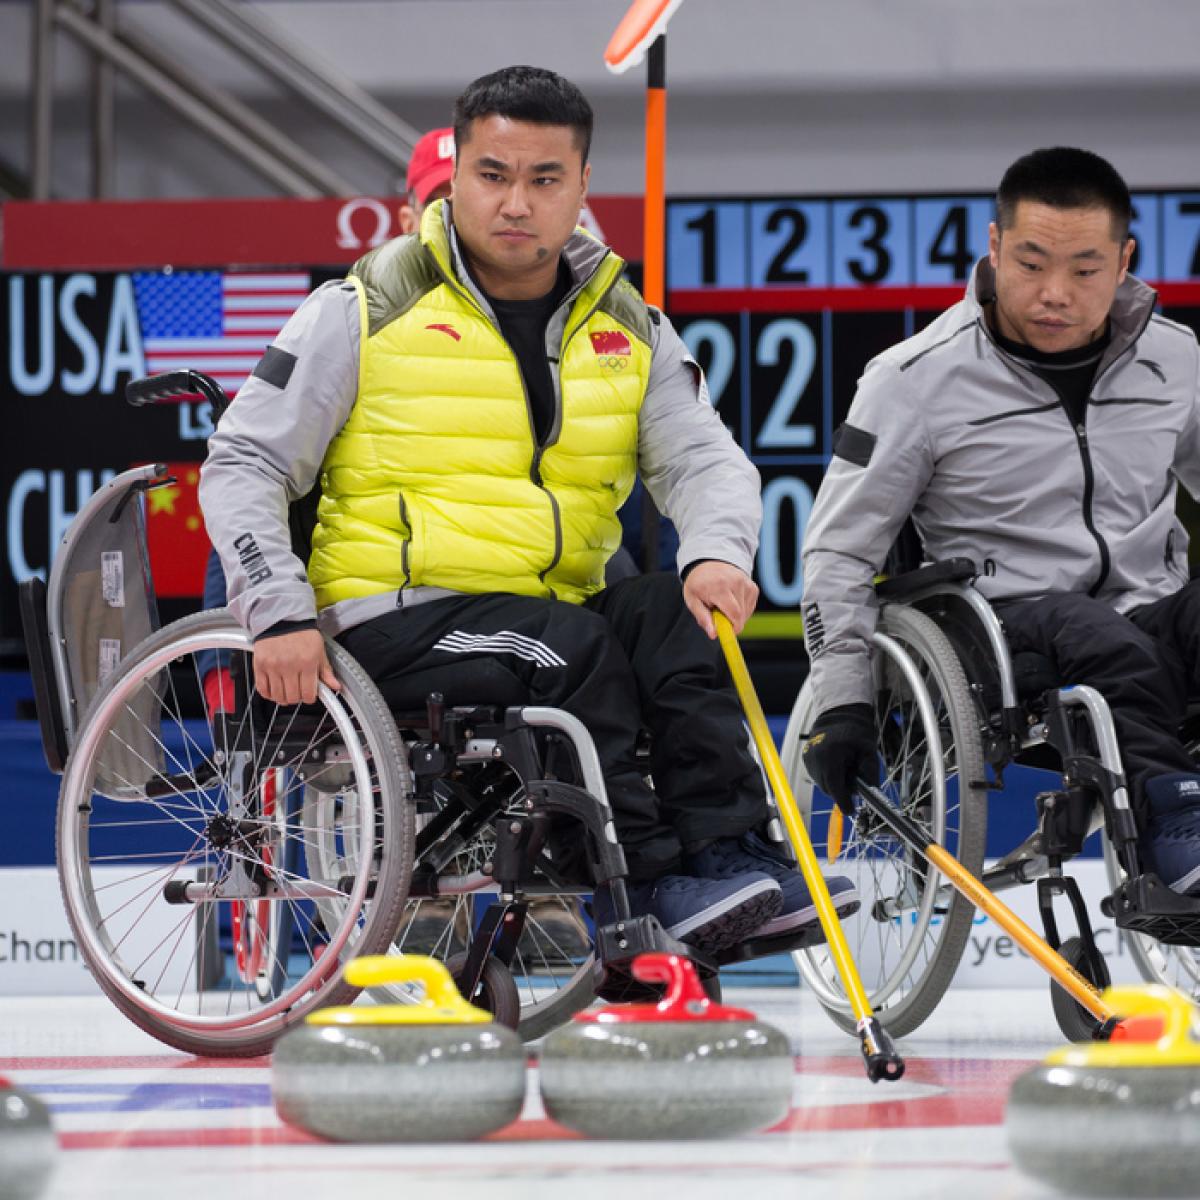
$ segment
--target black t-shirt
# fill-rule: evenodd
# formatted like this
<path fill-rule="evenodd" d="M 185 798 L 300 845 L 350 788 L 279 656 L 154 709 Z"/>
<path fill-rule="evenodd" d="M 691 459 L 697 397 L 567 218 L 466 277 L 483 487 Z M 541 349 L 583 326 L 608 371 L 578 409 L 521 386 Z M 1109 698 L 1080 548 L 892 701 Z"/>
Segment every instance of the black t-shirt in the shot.
<path fill-rule="evenodd" d="M 564 259 L 560 259 L 557 278 L 552 290 L 541 297 L 529 300 L 502 300 L 483 292 L 497 317 L 501 332 L 515 353 L 528 396 L 537 441 L 542 444 L 550 434 L 554 422 L 555 399 L 552 375 L 546 349 L 546 331 L 551 318 L 573 286 L 573 276 Z"/>
<path fill-rule="evenodd" d="M 1098 338 L 1082 347 L 1053 353 L 1039 351 L 1033 347 L 1010 339 L 993 329 L 996 342 L 1012 356 L 1019 359 L 1054 389 L 1074 425 L 1084 423 L 1087 402 L 1094 382 L 1096 370 L 1111 338 L 1107 326 L 1105 332 Z"/>

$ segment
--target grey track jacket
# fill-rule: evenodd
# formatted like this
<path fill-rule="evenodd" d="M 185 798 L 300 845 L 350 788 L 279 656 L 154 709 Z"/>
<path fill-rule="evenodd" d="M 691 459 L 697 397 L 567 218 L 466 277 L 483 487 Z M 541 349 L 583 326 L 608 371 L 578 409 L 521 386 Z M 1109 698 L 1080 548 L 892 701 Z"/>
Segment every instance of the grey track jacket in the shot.
<path fill-rule="evenodd" d="M 1177 480 L 1194 495 L 1200 492 L 1200 348 L 1192 331 L 1153 312 L 1157 294 L 1131 276 L 1120 286 L 1110 314 L 1111 341 L 1098 366 L 1083 426 L 1074 427 L 1052 387 L 999 347 L 990 333 L 982 307 L 994 297 L 994 274 L 986 259 L 977 264 L 965 298 L 921 332 L 868 363 L 813 509 L 804 544 L 804 617 L 818 710 L 871 699 L 869 650 L 877 614 L 872 584 L 906 517 L 913 515 L 930 561 L 966 556 L 977 565 L 976 586 L 990 599 L 1030 598 L 1053 592 L 1088 592 L 1123 613 L 1174 592 L 1188 580 L 1187 534 L 1174 515 Z"/>
<path fill-rule="evenodd" d="M 309 620 L 318 614 L 303 564 L 292 552 L 287 521 L 287 504 L 309 492 L 317 481 L 327 447 L 344 424 L 356 400 L 360 340 L 359 313 L 353 284 L 334 282 L 317 289 L 294 314 L 272 345 L 284 355 L 269 352 L 233 402 L 210 439 L 199 492 L 207 530 L 225 569 L 230 610 L 255 637 L 279 622 Z M 759 475 L 712 409 L 700 369 L 665 316 L 652 323 L 652 366 L 639 422 L 639 471 L 655 503 L 676 525 L 680 534 L 679 569 L 701 559 L 718 559 L 751 572 L 761 520 Z M 332 634 L 395 607 L 447 595 L 443 589 L 419 588 L 335 604 L 320 614 L 321 627 Z M 580 287 L 598 267 L 605 250 L 577 233 L 564 253 Z M 557 346 L 574 294 L 574 288 L 546 331 L 552 371 L 557 371 Z M 451 230 L 457 276 L 494 320 L 494 315 L 467 275 Z"/>

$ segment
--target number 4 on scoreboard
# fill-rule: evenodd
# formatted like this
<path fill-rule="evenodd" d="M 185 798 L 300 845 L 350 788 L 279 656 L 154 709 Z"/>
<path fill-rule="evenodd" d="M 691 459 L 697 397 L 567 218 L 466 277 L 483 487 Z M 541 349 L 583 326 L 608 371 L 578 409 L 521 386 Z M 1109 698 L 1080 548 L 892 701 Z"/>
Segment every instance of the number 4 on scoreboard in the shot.
<path fill-rule="evenodd" d="M 916 205 L 915 220 L 916 246 L 915 282 L 919 285 L 941 285 L 966 281 L 975 262 L 987 252 L 989 223 L 992 217 L 992 205 L 989 200 L 974 198 L 948 198 L 932 200 L 919 200 Z"/>

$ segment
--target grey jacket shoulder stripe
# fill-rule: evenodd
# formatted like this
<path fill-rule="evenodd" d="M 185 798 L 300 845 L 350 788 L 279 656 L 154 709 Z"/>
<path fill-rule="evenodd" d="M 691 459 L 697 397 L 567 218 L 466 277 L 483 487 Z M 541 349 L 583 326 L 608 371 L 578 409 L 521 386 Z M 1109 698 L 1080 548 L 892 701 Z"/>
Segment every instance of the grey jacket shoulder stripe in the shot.
<path fill-rule="evenodd" d="M 606 313 L 632 331 L 648 346 L 652 346 L 651 317 L 647 304 L 627 280 L 621 279 L 608 293 L 600 306 L 600 310 Z"/>
<path fill-rule="evenodd" d="M 960 327 L 945 338 L 931 346 L 926 348 L 910 359 L 900 365 L 899 370 L 906 371 L 922 358 L 952 341 L 964 332 L 976 326 L 976 321 L 973 319 Z"/>
<path fill-rule="evenodd" d="M 1196 335 L 1189 327 L 1165 317 L 1158 313 L 1152 313 L 1150 319 L 1155 325 L 1175 332 L 1187 338 L 1195 339 Z"/>
<path fill-rule="evenodd" d="M 1139 397 L 1130 397 L 1126 398 L 1110 398 L 1090 401 L 1091 407 L 1097 407 L 1113 405 L 1146 405 L 1158 407 L 1167 407 L 1173 403 L 1170 399 Z"/>
<path fill-rule="evenodd" d="M 374 336 L 390 323 L 408 311 L 424 296 L 443 281 L 436 264 L 422 246 L 417 235 L 409 235 L 388 242 L 359 259 L 348 274 L 360 280 L 365 288 L 368 318 L 368 336 Z"/>
<path fill-rule="evenodd" d="M 983 426 L 1007 419 L 1033 415 L 1058 409 L 1062 406 L 1057 400 L 1052 403 L 1044 405 L 1008 410 L 1004 412 L 974 419 L 967 422 L 968 426 Z"/>

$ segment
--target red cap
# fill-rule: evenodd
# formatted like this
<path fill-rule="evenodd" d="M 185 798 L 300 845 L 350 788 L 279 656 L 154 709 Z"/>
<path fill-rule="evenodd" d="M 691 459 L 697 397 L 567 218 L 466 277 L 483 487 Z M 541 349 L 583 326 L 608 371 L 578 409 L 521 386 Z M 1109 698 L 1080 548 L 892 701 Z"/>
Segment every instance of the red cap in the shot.
<path fill-rule="evenodd" d="M 435 189 L 449 182 L 453 174 L 455 150 L 453 129 L 448 127 L 431 130 L 421 137 L 415 145 L 408 164 L 405 184 L 406 192 L 414 196 L 418 204 L 424 206 Z"/>

